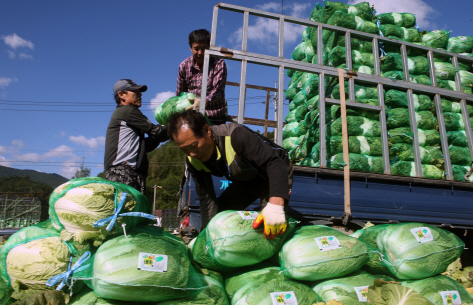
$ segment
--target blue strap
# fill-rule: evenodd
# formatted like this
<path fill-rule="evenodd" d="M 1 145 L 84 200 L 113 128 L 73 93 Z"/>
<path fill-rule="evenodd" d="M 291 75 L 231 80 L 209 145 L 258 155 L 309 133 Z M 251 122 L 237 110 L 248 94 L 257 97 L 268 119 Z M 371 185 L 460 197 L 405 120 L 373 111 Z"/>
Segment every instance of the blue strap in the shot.
<path fill-rule="evenodd" d="M 393 163 L 398 160 L 398 156 L 396 156 L 390 163 L 391 167 Z"/>
<path fill-rule="evenodd" d="M 49 287 L 56 285 L 59 281 L 61 281 L 56 290 L 61 290 L 67 283 L 68 279 L 72 276 L 74 272 L 79 272 L 89 267 L 90 263 L 86 265 L 82 266 L 81 265 L 87 261 L 91 256 L 91 253 L 92 252 L 88 251 L 82 255 L 80 259 L 76 262 L 72 268 L 71 269 L 72 259 L 72 255 L 68 267 L 68 271 L 64 273 L 56 275 L 50 278 L 45 284 Z"/>
<path fill-rule="evenodd" d="M 92 225 L 95 227 L 101 227 L 107 224 L 108 223 L 107 227 L 106 228 L 107 231 L 111 231 L 114 226 L 116 226 L 116 222 L 118 217 L 129 216 L 133 216 L 147 218 L 152 220 L 154 217 L 153 215 L 141 212 L 132 212 L 124 213 L 120 214 L 120 212 L 123 207 L 125 203 L 127 193 L 124 191 L 121 195 L 120 200 L 118 206 L 114 211 L 114 215 L 108 217 L 97 221 Z"/>

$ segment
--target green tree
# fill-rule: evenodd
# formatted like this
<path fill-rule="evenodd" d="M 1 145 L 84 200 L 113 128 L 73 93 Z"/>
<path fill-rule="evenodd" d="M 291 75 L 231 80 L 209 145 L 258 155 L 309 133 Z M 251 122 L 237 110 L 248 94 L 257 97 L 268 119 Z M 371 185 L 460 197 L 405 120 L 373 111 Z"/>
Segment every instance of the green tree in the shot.
<path fill-rule="evenodd" d="M 181 152 L 174 142 L 169 141 L 148 154 L 149 163 L 149 169 L 147 179 L 147 186 L 146 195 L 151 202 L 153 202 L 154 192 L 152 188 L 155 184 L 157 186 L 156 193 L 156 209 L 177 208 L 178 201 L 177 192 L 178 194 L 181 179 L 184 172 L 185 164 L 185 154 Z"/>
<path fill-rule="evenodd" d="M 89 177 L 91 172 L 91 169 L 84 166 L 84 157 L 81 157 L 82 161 L 82 162 L 79 168 L 76 170 L 75 174 L 70 178 L 73 179 L 84 177 Z"/>

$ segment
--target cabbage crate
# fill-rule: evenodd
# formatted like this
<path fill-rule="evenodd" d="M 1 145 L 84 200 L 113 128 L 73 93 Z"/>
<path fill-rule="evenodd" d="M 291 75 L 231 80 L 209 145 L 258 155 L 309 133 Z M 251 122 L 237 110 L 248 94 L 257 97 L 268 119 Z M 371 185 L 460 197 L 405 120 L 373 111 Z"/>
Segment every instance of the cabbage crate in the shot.
<path fill-rule="evenodd" d="M 460 156 L 473 161 L 473 135 L 468 110 L 473 108 L 473 94 L 463 92 L 459 68 L 459 64 L 472 66 L 473 58 L 412 43 L 318 22 L 228 4 L 220 3 L 214 7 L 210 48 L 205 53 L 202 92 L 201 113 L 204 109 L 207 90 L 209 58 L 214 57 L 241 62 L 237 123 L 275 127 L 275 142 L 283 145 L 285 74 L 288 70 L 311 73 L 318 76 L 318 115 L 314 122 L 316 131 L 313 139 L 318 145 L 318 162 L 307 167 L 299 160 L 294 160 L 294 180 L 288 211 L 289 215 L 300 220 L 321 224 L 363 225 L 367 220 L 375 223 L 422 222 L 450 228 L 473 229 L 473 183 L 460 181 L 468 170 L 466 165 L 460 174 L 452 161 Z M 371 113 L 379 129 L 379 143 L 378 172 L 366 172 L 350 168 L 353 163 L 350 158 L 346 128 L 347 110 Z M 245 117 L 246 89 L 251 87 L 246 82 L 248 64 L 260 65 L 278 68 L 272 81 L 277 80 L 277 115 L 275 121 L 257 119 Z M 401 92 L 406 98 L 405 119 L 409 125 L 412 155 L 406 177 L 392 166 L 394 158 L 390 156 L 393 140 L 388 128 L 390 117 L 386 116 L 390 109 L 385 103 L 386 93 L 390 90 Z M 441 177 L 431 178 L 424 164 L 425 150 L 421 145 L 427 136 L 418 127 L 419 118 L 416 110 L 419 95 L 427 96 L 433 105 L 431 113 L 434 119 L 441 159 Z M 278 26 L 278 55 L 274 56 L 248 52 L 248 32 L 250 15 L 274 21 Z M 284 53 L 284 28 L 288 23 L 309 27 L 317 41 L 314 45 L 314 63 L 290 59 Z M 200 231 L 199 202 L 192 179 L 187 179 L 181 193 L 179 212 L 182 217 L 181 226 L 182 235 L 194 235 Z M 241 50 L 216 46 L 217 28 L 220 10 L 229 11 L 243 15 Z M 458 110 L 456 114 L 462 125 L 466 145 L 462 151 L 466 153 L 452 155 L 446 125 L 450 124 L 451 115 L 445 109 L 444 99 L 454 103 Z M 340 150 L 339 167 L 334 169 L 329 139 L 330 125 L 327 116 L 334 105 L 340 107 L 343 144 L 343 154 Z M 372 45 L 373 73 L 367 74 L 354 71 L 352 44 L 356 40 L 366 40 Z M 345 59 L 345 69 L 328 66 L 325 36 L 327 32 L 334 33 L 344 39 Z M 381 70 L 384 53 L 380 50 L 380 46 L 399 49 L 403 79 L 384 78 Z M 410 76 L 411 52 L 421 53 L 428 65 L 428 77 L 433 85 L 416 84 Z M 455 68 L 456 73 L 451 84 L 456 90 L 443 89 L 433 59 L 446 56 Z M 364 86 L 374 88 L 376 104 L 358 102 L 356 86 Z M 217 197 L 224 189 L 224 178 L 213 177 Z M 348 93 L 337 98 L 332 95 L 334 86 L 339 86 L 339 91 Z M 258 210 L 258 201 L 248 208 Z"/>
<path fill-rule="evenodd" d="M 14 196 L 0 196 L 0 229 L 17 229 L 33 225 L 39 223 L 41 218 L 41 202 L 39 198 L 35 197 L 22 197 L 12 195 Z"/>

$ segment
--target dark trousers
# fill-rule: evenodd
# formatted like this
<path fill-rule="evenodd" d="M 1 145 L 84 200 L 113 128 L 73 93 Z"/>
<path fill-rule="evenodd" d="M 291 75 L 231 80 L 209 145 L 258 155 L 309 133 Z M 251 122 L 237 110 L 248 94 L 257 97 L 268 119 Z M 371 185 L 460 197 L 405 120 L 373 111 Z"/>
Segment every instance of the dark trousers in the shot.
<path fill-rule="evenodd" d="M 139 191 L 144 194 L 146 187 L 146 177 L 136 171 L 131 167 L 127 165 L 123 164 L 119 164 L 111 167 L 105 172 L 105 179 L 116 182 L 131 186 Z"/>

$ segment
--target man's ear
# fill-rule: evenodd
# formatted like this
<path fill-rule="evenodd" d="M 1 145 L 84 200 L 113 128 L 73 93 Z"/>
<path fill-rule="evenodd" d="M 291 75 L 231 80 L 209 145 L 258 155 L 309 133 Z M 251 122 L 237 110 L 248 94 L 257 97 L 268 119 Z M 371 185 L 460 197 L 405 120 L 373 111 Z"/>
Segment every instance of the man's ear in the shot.
<path fill-rule="evenodd" d="M 212 133 L 209 125 L 207 124 L 205 124 L 203 129 L 204 131 L 203 135 L 204 134 L 206 136 L 207 136 L 211 137 L 212 135 Z"/>

